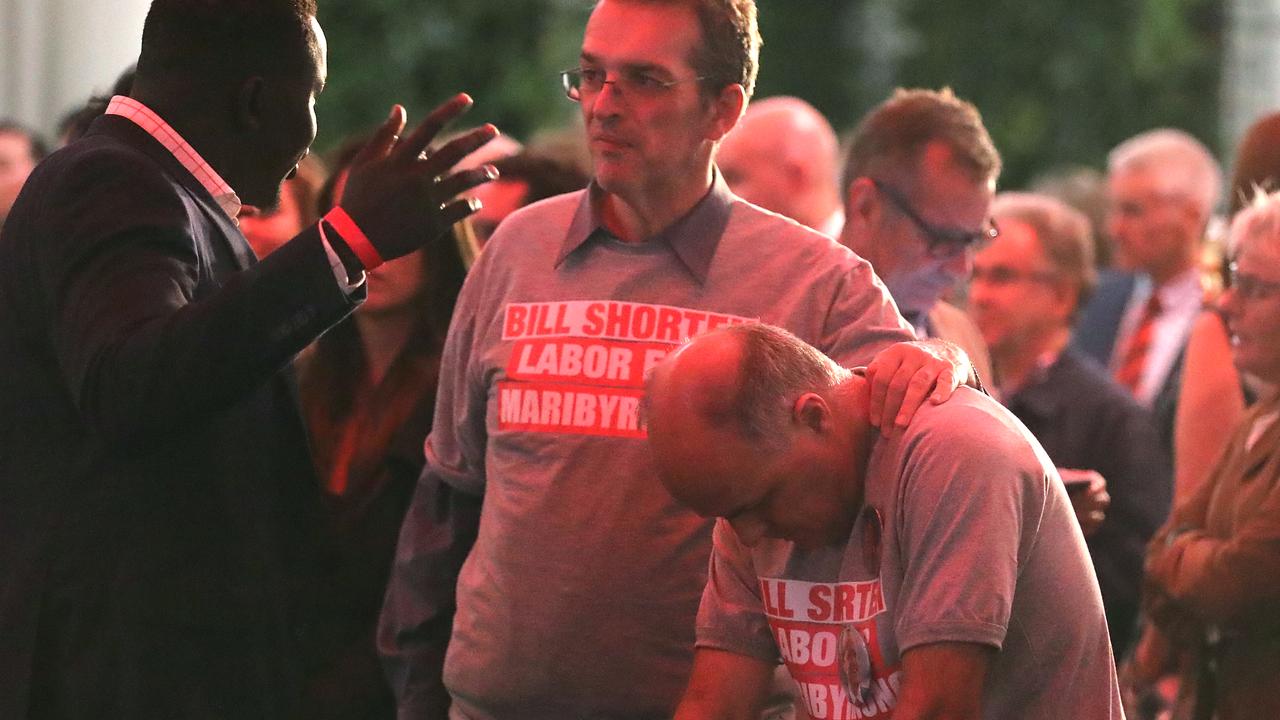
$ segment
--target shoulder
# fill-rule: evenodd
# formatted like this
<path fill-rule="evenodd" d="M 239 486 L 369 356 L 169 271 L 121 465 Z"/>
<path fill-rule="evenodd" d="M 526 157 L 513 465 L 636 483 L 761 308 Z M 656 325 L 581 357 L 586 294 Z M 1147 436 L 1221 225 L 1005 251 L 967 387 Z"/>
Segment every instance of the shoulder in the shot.
<path fill-rule="evenodd" d="M 1126 415 L 1146 416 L 1147 412 L 1132 396 L 1114 382 L 1106 370 L 1093 358 L 1068 346 L 1051 369 L 1046 381 L 1057 391 L 1073 398 L 1073 404 L 1098 410 L 1105 409 Z"/>
<path fill-rule="evenodd" d="M 784 216 L 764 209 L 735 197 L 731 206 L 729 223 L 725 231 L 725 239 L 734 243 L 745 243 L 748 249 L 757 253 L 766 248 L 770 254 L 781 254 L 795 259 L 806 258 L 822 258 L 842 264 L 855 264 L 859 259 L 854 253 L 828 236 Z"/>
<path fill-rule="evenodd" d="M 923 463 L 937 464 L 956 469 L 968 467 L 983 470 L 985 474 L 993 474 L 999 470 L 1024 470 L 1037 474 L 1049 464 L 1033 437 L 1011 413 L 990 397 L 969 387 L 960 387 L 949 400 L 940 405 L 924 404 L 900 437 L 901 449 L 905 470 Z"/>
<path fill-rule="evenodd" d="M 33 172 L 29 182 L 52 202 L 58 203 L 63 214 L 70 208 L 82 209 L 91 206 L 101 206 L 105 212 L 118 212 L 139 206 L 168 206 L 175 210 L 181 207 L 179 184 L 156 160 L 140 150 L 114 137 L 95 134 L 53 154 Z"/>

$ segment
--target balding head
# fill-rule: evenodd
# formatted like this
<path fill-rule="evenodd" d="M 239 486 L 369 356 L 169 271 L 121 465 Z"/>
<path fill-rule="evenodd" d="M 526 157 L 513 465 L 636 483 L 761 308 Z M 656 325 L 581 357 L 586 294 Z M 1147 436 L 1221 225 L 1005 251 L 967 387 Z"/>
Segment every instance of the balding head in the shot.
<path fill-rule="evenodd" d="M 733 191 L 750 202 L 818 229 L 841 207 L 837 187 L 838 167 L 838 141 L 830 123 L 807 102 L 793 97 L 773 97 L 753 102 L 735 128 L 722 141 L 716 156 L 718 165 Z"/>
<path fill-rule="evenodd" d="M 646 394 L 647 431 L 657 474 L 675 498 L 703 516 L 726 517 L 748 545 L 763 536 L 782 537 L 810 546 L 839 541 L 851 526 L 861 500 L 863 458 L 870 431 L 865 416 L 865 381 L 841 368 L 813 348 L 780 329 L 746 324 L 698 337 L 660 363 L 649 378 Z"/>

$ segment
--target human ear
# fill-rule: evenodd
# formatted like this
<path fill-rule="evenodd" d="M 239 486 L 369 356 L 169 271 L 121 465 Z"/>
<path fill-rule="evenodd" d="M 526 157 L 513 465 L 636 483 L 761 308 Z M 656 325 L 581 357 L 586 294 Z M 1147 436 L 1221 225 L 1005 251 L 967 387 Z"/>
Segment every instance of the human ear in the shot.
<path fill-rule="evenodd" d="M 827 431 L 830 426 L 830 409 L 823 397 L 817 393 L 809 392 L 801 395 L 795 402 L 792 413 L 793 421 L 816 433 L 821 434 Z"/>
<path fill-rule="evenodd" d="M 722 88 L 712 103 L 714 118 L 708 139 L 718 142 L 734 127 L 745 110 L 747 103 L 745 91 L 741 85 L 733 83 Z"/>
<path fill-rule="evenodd" d="M 255 130 L 260 128 L 266 111 L 265 104 L 265 84 L 263 78 L 259 76 L 250 76 L 240 84 L 236 98 L 236 119 L 238 124 L 245 129 Z"/>
<path fill-rule="evenodd" d="M 882 211 L 882 205 L 880 201 L 880 194 L 876 191 L 874 183 L 868 178 L 864 176 L 852 180 L 845 192 L 845 203 L 847 210 L 848 221 L 857 223 L 867 228 L 878 228 Z"/>

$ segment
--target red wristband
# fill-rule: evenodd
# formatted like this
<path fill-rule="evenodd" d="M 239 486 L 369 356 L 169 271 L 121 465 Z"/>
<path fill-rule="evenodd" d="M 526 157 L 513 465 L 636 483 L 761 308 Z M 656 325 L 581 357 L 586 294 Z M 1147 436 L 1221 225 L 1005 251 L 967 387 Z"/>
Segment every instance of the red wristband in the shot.
<path fill-rule="evenodd" d="M 335 206 L 322 218 L 333 227 L 364 266 L 366 270 L 371 270 L 381 265 L 384 261 L 376 249 L 355 222 L 341 206 Z"/>

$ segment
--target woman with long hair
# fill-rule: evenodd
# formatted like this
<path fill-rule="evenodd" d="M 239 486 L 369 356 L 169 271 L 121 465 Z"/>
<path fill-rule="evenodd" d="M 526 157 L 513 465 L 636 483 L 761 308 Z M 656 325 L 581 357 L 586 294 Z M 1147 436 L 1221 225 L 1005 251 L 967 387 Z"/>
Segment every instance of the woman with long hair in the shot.
<path fill-rule="evenodd" d="M 441 353 L 458 292 L 467 273 L 457 243 L 445 238 L 405 257 L 385 263 L 367 274 L 368 300 L 349 317 L 320 338 L 299 364 L 300 399 L 313 442 L 313 457 L 324 481 L 336 555 L 331 615 L 338 627 L 330 629 L 338 644 L 332 659 L 310 682 L 311 717 L 393 718 L 396 710 L 375 652 L 374 633 L 400 527 L 424 463 L 423 442 L 431 427 Z M 321 207 L 327 209 L 340 200 L 347 168 L 363 143 L 362 139 L 348 142 L 337 158 L 333 175 L 321 194 Z M 439 701 L 447 708 L 447 697 L 441 683 Z"/>

